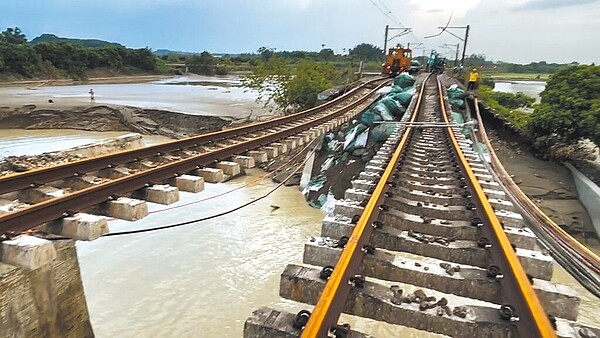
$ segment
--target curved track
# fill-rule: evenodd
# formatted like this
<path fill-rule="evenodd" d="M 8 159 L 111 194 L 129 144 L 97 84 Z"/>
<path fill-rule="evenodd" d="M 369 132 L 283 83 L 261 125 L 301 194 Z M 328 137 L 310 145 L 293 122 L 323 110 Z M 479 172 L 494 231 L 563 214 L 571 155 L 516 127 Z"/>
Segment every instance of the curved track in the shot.
<path fill-rule="evenodd" d="M 367 82 L 334 100 L 309 110 L 264 122 L 202 135 L 182 140 L 82 160 L 61 165 L 13 174 L 0 178 L 0 195 L 19 191 L 25 189 L 34 189 L 61 180 L 74 177 L 81 177 L 108 168 L 128 167 L 147 159 L 154 160 L 154 164 L 142 169 L 133 170 L 129 175 L 111 180 L 106 180 L 87 188 L 68 192 L 62 196 L 40 202 L 0 215 L 0 233 L 25 231 L 34 227 L 72 214 L 127 193 L 153 185 L 197 169 L 210 166 L 217 162 L 306 131 L 338 117 L 357 114 L 377 96 L 376 91 L 390 79 L 378 78 Z"/>

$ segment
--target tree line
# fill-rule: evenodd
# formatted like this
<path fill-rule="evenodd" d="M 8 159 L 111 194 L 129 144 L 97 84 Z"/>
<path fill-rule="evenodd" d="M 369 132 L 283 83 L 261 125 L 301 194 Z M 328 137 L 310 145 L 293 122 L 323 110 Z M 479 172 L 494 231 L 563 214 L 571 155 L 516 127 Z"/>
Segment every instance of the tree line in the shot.
<path fill-rule="evenodd" d="M 133 49 L 112 45 L 107 45 L 100 47 L 85 47 L 78 44 L 67 42 L 43 42 L 32 45 L 28 41 L 26 37 L 19 28 L 8 28 L 0 34 L 0 73 L 11 74 L 26 78 L 45 77 L 55 78 L 60 77 L 70 77 L 76 79 L 85 79 L 87 71 L 97 69 L 105 69 L 109 71 L 126 73 L 131 72 L 163 72 L 167 69 L 163 61 L 153 54 L 149 48 Z"/>
<path fill-rule="evenodd" d="M 531 144 L 535 152 L 541 157 L 549 159 L 566 160 L 578 160 L 586 157 L 589 151 L 583 145 L 582 141 L 592 141 L 596 146 L 600 146 L 600 66 L 592 65 L 580 65 L 576 66 L 563 67 L 550 77 L 544 90 L 540 95 L 542 103 L 534 104 L 535 100 L 521 93 L 513 94 L 493 91 L 494 81 L 486 77 L 482 78 L 479 95 L 484 102 L 511 122 Z M 526 112 L 519 109 L 523 107 L 533 108 L 533 112 Z"/>

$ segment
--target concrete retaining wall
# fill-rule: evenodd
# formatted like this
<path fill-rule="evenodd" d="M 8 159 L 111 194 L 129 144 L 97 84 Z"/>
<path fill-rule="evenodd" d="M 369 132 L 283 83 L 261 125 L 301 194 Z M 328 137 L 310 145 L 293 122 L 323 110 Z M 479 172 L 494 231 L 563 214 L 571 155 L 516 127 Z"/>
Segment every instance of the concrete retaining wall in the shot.
<path fill-rule="evenodd" d="M 597 207 L 600 206 L 600 187 L 599 187 L 582 173 L 570 164 L 566 163 L 565 166 L 570 170 L 571 170 L 576 187 L 581 202 L 585 207 L 589 215 L 596 233 L 600 236 L 600 209 Z"/>

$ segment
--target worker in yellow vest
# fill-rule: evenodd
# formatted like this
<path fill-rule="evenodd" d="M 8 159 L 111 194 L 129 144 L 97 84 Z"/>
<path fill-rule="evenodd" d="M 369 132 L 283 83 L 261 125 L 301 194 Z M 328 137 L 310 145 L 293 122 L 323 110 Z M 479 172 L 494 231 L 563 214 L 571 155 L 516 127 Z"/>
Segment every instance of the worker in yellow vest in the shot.
<path fill-rule="evenodd" d="M 476 86 L 477 80 L 478 82 L 479 75 L 476 68 L 475 68 L 470 72 L 469 77 L 469 82 L 467 88 L 467 90 L 474 90 Z"/>

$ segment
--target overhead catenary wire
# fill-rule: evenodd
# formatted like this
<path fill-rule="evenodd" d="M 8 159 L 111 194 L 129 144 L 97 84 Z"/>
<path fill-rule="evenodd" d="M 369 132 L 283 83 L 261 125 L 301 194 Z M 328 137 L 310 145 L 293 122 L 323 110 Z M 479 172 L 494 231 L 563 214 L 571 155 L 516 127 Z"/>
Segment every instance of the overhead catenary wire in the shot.
<path fill-rule="evenodd" d="M 394 14 L 383 0 L 377 0 L 378 2 L 373 1 L 375 0 L 370 0 L 371 3 L 384 15 L 393 22 L 399 24 L 403 28 L 408 29 L 406 25 Z M 407 33 L 400 33 L 393 37 L 388 40 L 389 41 L 395 38 L 402 36 L 406 34 L 411 34 L 414 39 L 418 41 L 420 40 L 414 33 L 410 28 Z"/>

